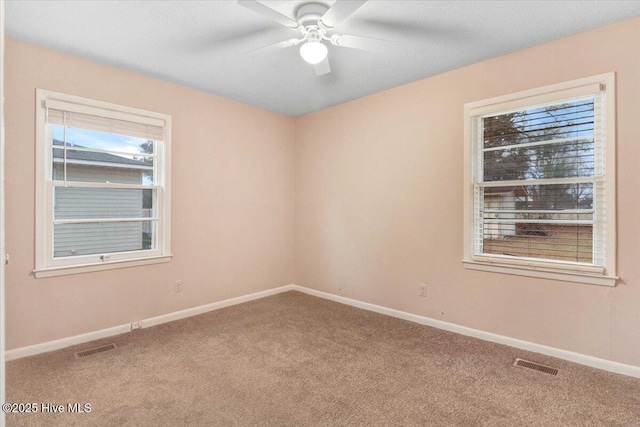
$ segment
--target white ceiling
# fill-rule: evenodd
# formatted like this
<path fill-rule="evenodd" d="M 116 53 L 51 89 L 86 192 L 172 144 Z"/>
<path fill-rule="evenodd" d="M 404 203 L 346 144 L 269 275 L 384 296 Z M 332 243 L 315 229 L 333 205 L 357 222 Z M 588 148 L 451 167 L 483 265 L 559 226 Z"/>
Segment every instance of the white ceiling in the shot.
<path fill-rule="evenodd" d="M 247 56 L 244 52 L 294 37 L 299 34 L 231 1 L 30 1 L 6 0 L 6 35 L 10 37 L 176 83 L 291 116 L 297 116 L 503 54 L 625 19 L 640 15 L 640 1 L 387 1 L 371 0 L 335 28 L 344 33 L 391 40 L 391 47 L 380 54 L 329 45 L 329 58 L 333 73 L 316 77 L 313 67 L 302 60 L 296 46 L 258 57 Z M 265 1 L 265 4 L 292 18 L 296 7 L 301 1 Z M 335 1 L 320 1 L 328 6 Z"/>

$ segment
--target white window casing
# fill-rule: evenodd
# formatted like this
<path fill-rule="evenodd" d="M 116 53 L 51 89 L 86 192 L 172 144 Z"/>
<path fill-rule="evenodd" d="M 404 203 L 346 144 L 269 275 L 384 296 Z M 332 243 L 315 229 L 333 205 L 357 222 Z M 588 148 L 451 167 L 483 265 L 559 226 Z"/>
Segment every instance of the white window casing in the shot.
<path fill-rule="evenodd" d="M 471 103 L 464 105 L 465 146 L 464 153 L 464 264 L 467 269 L 600 285 L 614 286 L 618 278 L 616 274 L 616 182 L 615 73 L 607 73 Z M 582 159 L 583 154 L 568 154 L 572 143 L 575 148 L 590 137 L 567 135 L 552 137 L 527 138 L 513 145 L 503 141 L 487 148 L 483 124 L 486 120 L 491 134 L 491 118 L 505 117 L 511 114 L 528 119 L 532 129 L 543 119 L 533 119 L 535 112 L 570 104 L 579 105 L 583 102 L 592 106 L 590 111 L 592 123 L 591 145 L 584 149 L 590 156 L 588 160 Z M 536 173 L 538 166 L 530 168 L 535 172 L 513 179 L 504 170 L 510 167 L 509 160 L 505 160 L 506 167 L 500 164 L 511 150 L 549 150 L 571 159 L 582 170 L 562 176 L 551 168 L 551 176 Z M 512 196 L 499 198 L 498 193 L 517 188 L 526 195 L 522 197 L 529 202 L 527 190 L 545 188 L 550 195 L 553 188 L 587 188 L 589 202 L 578 206 L 580 196 L 576 196 L 576 209 L 560 208 L 517 208 Z M 542 250 L 534 246 L 543 240 L 521 235 L 514 237 L 516 227 L 573 227 L 577 230 L 587 227 L 591 231 L 588 240 L 577 239 L 576 247 L 568 250 L 563 239 L 557 237 Z M 509 247 L 521 248 L 525 241 L 535 243 L 529 244 L 528 255 L 509 253 Z M 568 118 L 562 119 L 573 127 L 579 120 L 562 110 Z M 484 167 L 503 176 L 487 178 Z M 504 253 L 492 248 L 502 244 L 507 249 Z M 564 258 L 565 253 L 573 255 L 573 249 L 576 259 Z M 492 151 L 493 157 L 484 158 Z M 561 166 L 567 166 L 562 159 Z"/>
<path fill-rule="evenodd" d="M 167 262 L 171 260 L 171 197 L 171 117 L 167 115 L 64 94 L 41 89 L 36 89 L 36 221 L 35 226 L 36 246 L 34 275 L 38 278 Z M 74 145 L 66 142 L 66 133 L 68 128 L 97 132 L 152 141 L 152 152 L 142 154 L 97 146 Z M 64 144 L 54 141 L 53 127 L 64 129 Z M 152 204 L 149 216 L 143 214 L 143 193 L 147 195 Z M 144 227 L 149 229 L 150 242 L 141 246 Z M 111 171 L 117 179 L 111 179 L 106 171 Z M 150 182 L 144 182 L 143 173 L 149 177 Z M 76 245 L 80 250 L 67 249 Z"/>

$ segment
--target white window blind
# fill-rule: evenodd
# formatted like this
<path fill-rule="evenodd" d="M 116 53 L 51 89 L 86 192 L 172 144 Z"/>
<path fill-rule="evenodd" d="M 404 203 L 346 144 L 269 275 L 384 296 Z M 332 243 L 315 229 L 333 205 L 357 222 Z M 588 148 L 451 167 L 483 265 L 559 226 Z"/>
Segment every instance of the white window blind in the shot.
<path fill-rule="evenodd" d="M 46 100 L 46 117 L 47 123 L 91 130 L 153 140 L 164 140 L 164 122 L 160 120 L 144 116 L 124 113 L 102 108 L 81 106 L 77 104 L 53 100 Z"/>
<path fill-rule="evenodd" d="M 606 213 L 604 130 L 603 94 L 599 91 L 591 95 L 511 111 L 481 115 L 473 118 L 472 135 L 475 147 L 473 242 L 474 254 L 506 260 L 526 259 L 534 265 L 537 260 L 556 263 L 557 267 L 601 272 L 606 263 L 605 232 Z"/>

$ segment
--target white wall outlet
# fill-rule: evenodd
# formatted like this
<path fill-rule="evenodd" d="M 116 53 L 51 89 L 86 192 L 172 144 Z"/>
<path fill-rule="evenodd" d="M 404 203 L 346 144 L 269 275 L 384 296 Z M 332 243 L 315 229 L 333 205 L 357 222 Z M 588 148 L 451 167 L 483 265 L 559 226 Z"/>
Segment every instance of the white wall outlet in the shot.
<path fill-rule="evenodd" d="M 421 297 L 426 297 L 427 295 L 427 288 L 426 290 L 427 285 L 425 284 L 420 284 L 419 287 L 419 291 L 418 295 Z"/>
<path fill-rule="evenodd" d="M 142 323 L 141 321 L 131 322 L 131 330 L 140 329 L 141 329 L 142 325 Z"/>
<path fill-rule="evenodd" d="M 177 280 L 175 283 L 174 289 L 174 293 L 178 293 L 182 292 L 182 280 Z"/>

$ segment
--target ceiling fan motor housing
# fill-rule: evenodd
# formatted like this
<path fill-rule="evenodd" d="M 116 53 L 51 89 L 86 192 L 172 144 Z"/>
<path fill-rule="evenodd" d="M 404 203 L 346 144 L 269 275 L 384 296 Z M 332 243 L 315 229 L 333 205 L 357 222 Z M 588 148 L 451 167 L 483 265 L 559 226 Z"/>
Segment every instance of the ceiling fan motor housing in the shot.
<path fill-rule="evenodd" d="M 301 25 L 305 27 L 308 26 L 317 26 L 320 19 L 325 13 L 328 9 L 328 7 L 322 4 L 316 3 L 306 3 L 299 6 L 296 10 L 296 21 Z"/>

